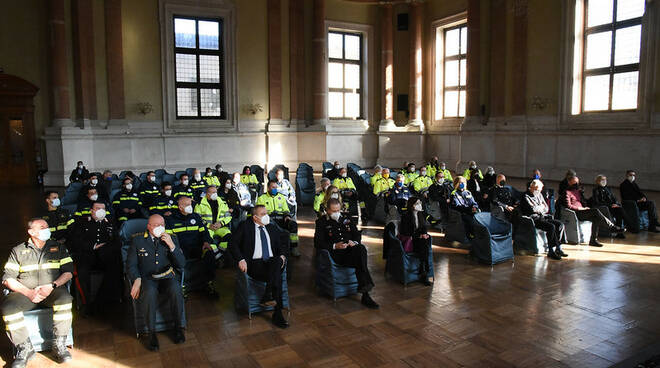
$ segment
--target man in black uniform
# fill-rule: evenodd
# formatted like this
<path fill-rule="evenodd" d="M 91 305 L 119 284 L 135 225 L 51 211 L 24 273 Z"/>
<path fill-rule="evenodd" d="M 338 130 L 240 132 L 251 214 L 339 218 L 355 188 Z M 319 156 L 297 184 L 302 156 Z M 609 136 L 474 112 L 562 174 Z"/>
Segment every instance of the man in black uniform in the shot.
<path fill-rule="evenodd" d="M 193 173 L 193 177 L 190 182 L 190 186 L 193 191 L 193 203 L 197 203 L 201 200 L 202 194 L 205 190 L 207 185 L 205 180 L 204 180 L 200 170 L 196 168 Z"/>
<path fill-rule="evenodd" d="M 64 209 L 60 206 L 60 201 L 58 193 L 54 191 L 46 191 L 45 196 L 45 200 L 47 207 L 47 211 L 40 217 L 48 223 L 51 234 L 51 239 L 57 241 L 62 245 L 66 242 L 74 221 L 74 220 L 68 210 Z"/>
<path fill-rule="evenodd" d="M 181 275 L 185 265 L 185 258 L 176 236 L 170 236 L 165 230 L 163 217 L 159 215 L 151 215 L 148 220 L 147 229 L 143 236 L 134 237 L 127 255 L 126 264 L 126 271 L 132 283 L 131 294 L 132 299 L 139 299 L 139 304 L 146 319 L 149 336 L 148 349 L 154 351 L 159 350 L 159 344 L 156 335 L 156 315 L 159 290 L 165 293 L 170 301 L 175 324 L 174 337 L 174 343 L 179 344 L 185 342 L 184 325 L 184 303 L 181 285 Z"/>
<path fill-rule="evenodd" d="M 120 192 L 116 194 L 112 201 L 112 204 L 119 228 L 125 221 L 130 219 L 143 218 L 144 216 L 142 205 L 138 194 L 133 188 L 132 179 L 126 176 L 123 181 L 122 188 Z"/>
<path fill-rule="evenodd" d="M 379 305 L 370 297 L 369 292 L 374 286 L 367 264 L 367 251 L 365 246 L 360 243 L 361 235 L 356 226 L 350 218 L 341 214 L 341 204 L 338 199 L 331 198 L 328 202 L 328 207 L 325 214 L 316 220 L 315 237 L 314 242 L 315 246 L 321 249 L 327 249 L 330 253 L 334 262 L 343 267 L 355 268 L 358 285 L 358 292 L 362 294 L 361 302 L 370 309 L 379 309 Z"/>
<path fill-rule="evenodd" d="M 74 217 L 76 220 L 80 218 L 85 216 L 89 216 L 91 212 L 91 208 L 94 202 L 100 202 L 105 204 L 107 209 L 109 208 L 108 204 L 104 201 L 100 199 L 96 188 L 88 188 L 84 196 L 78 203 L 76 212 L 74 213 Z"/>
<path fill-rule="evenodd" d="M 78 219 L 73 230 L 72 245 L 72 254 L 75 261 L 75 266 L 77 273 L 77 279 L 81 294 L 86 313 L 92 313 L 91 299 L 91 273 L 94 269 L 104 271 L 103 284 L 99 290 L 95 302 L 99 306 L 104 302 L 109 301 L 113 302 L 119 300 L 119 286 L 121 274 L 121 263 L 119 249 L 113 230 L 112 224 L 106 217 L 105 203 L 95 201 L 92 206 L 90 215 Z"/>
<path fill-rule="evenodd" d="M 141 186 L 138 191 L 143 207 L 147 210 L 151 207 L 158 197 L 160 193 L 158 185 L 156 183 L 156 179 L 155 172 L 149 171 L 147 174 L 146 180 Z"/>
<path fill-rule="evenodd" d="M 496 184 L 490 189 L 489 196 L 491 213 L 498 218 L 511 222 L 514 217 L 514 209 L 518 206 L 519 202 L 513 198 L 510 189 L 504 187 L 506 184 L 506 177 L 502 174 L 498 174 L 496 178 Z"/>
<path fill-rule="evenodd" d="M 182 174 L 180 177 L 180 184 L 179 184 L 173 188 L 173 196 L 176 201 L 181 196 L 186 196 L 192 198 L 194 197 L 194 193 L 193 189 L 189 184 L 190 182 L 188 174 Z"/>
<path fill-rule="evenodd" d="M 88 178 L 89 172 L 84 165 L 82 161 L 78 161 L 77 163 L 77 167 L 73 169 L 71 173 L 69 178 L 71 183 L 72 182 L 82 182 Z"/>
<path fill-rule="evenodd" d="M 109 194 L 106 190 L 105 186 L 99 182 L 99 178 L 95 174 L 91 174 L 88 183 L 82 187 L 79 193 L 79 201 L 84 199 L 86 193 L 91 189 L 96 189 L 96 193 L 98 194 L 98 199 L 104 202 L 109 202 L 110 198 L 109 199 Z"/>
<path fill-rule="evenodd" d="M 42 219 L 35 219 L 28 221 L 28 228 L 29 240 L 13 248 L 5 265 L 2 280 L 3 286 L 11 291 L 2 301 L 1 307 L 4 322 L 11 342 L 16 346 L 17 352 L 12 367 L 25 367 L 30 359 L 35 355 L 23 317 L 23 312 L 34 309 L 38 305 L 53 308 L 53 329 L 55 338 L 52 346 L 58 362 L 66 362 L 72 359 L 71 355 L 66 348 L 66 340 L 71 327 L 72 317 L 71 311 L 73 299 L 64 285 L 72 278 L 73 266 L 72 260 L 67 253 L 66 248 L 50 238 L 50 231 L 46 222 Z"/>
<path fill-rule="evenodd" d="M 213 250 L 210 245 L 212 242 L 209 231 L 207 227 L 199 214 L 193 212 L 192 199 L 182 195 L 178 200 L 178 207 L 171 215 L 166 218 L 166 230 L 168 234 L 177 236 L 186 260 L 184 284 L 184 297 L 191 290 L 191 286 L 205 285 L 208 296 L 215 299 L 219 297 L 215 284 L 215 274 L 216 262 Z"/>
<path fill-rule="evenodd" d="M 170 216 L 173 212 L 177 210 L 177 206 L 175 200 L 172 195 L 173 191 L 172 186 L 169 182 L 164 182 L 161 184 L 161 188 L 159 196 L 155 199 L 149 207 L 149 215 L 159 214 L 164 217 Z"/>

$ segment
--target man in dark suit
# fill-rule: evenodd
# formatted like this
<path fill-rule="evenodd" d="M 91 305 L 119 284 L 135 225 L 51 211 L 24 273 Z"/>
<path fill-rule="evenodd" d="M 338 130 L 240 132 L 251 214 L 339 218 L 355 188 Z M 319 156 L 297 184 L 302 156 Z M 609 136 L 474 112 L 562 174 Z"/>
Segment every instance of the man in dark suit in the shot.
<path fill-rule="evenodd" d="M 184 268 L 186 260 L 176 237 L 166 233 L 164 217 L 156 214 L 149 217 L 146 232 L 133 238 L 126 260 L 126 272 L 132 283 L 130 294 L 133 299 L 139 299 L 139 304 L 145 317 L 149 333 L 148 350 L 157 351 L 159 347 L 155 329 L 159 290 L 167 295 L 175 322 L 174 343 L 179 344 L 185 342 L 184 326 L 181 324 L 184 319 L 184 302 L 181 284 L 181 272 Z"/>
<path fill-rule="evenodd" d="M 276 304 L 272 318 L 273 325 L 282 328 L 288 328 L 288 323 L 282 315 L 282 271 L 287 261 L 280 247 L 279 231 L 276 225 L 270 223 L 270 219 L 265 206 L 257 204 L 253 209 L 251 218 L 241 223 L 232 237 L 229 248 L 234 259 L 238 261 L 238 266 L 241 272 L 245 272 L 254 279 L 267 283 L 266 291 L 262 303 L 267 304 L 272 303 L 274 298 Z"/>
<path fill-rule="evenodd" d="M 633 170 L 628 170 L 626 173 L 626 178 L 620 185 L 621 201 L 628 200 L 636 201 L 637 205 L 640 210 L 647 210 L 649 220 L 648 231 L 651 232 L 660 232 L 656 207 L 654 201 L 648 199 L 635 182 L 636 174 Z"/>

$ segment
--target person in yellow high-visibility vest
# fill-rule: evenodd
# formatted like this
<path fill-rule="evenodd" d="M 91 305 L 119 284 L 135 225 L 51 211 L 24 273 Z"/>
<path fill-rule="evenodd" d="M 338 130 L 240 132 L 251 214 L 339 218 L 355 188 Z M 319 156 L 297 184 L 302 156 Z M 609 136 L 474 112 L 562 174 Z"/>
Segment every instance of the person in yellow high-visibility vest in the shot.
<path fill-rule="evenodd" d="M 358 205 L 363 211 L 363 219 L 364 221 L 365 207 L 365 202 L 359 200 L 357 190 L 352 180 L 348 175 L 346 168 L 340 168 L 338 177 L 333 180 L 333 185 L 338 188 L 344 201 L 348 206 L 347 212 L 357 224 L 359 214 L 358 209 Z"/>
<path fill-rule="evenodd" d="M 388 193 L 390 189 L 394 186 L 395 181 L 390 177 L 390 170 L 385 167 L 382 171 L 381 178 L 377 179 L 373 184 L 373 194 L 378 195 L 382 193 Z"/>
<path fill-rule="evenodd" d="M 326 178 L 322 178 L 321 181 L 321 186 L 320 190 L 316 193 L 313 206 L 314 210 L 317 214 L 319 217 L 321 214 L 321 205 L 324 201 L 325 197 L 325 193 L 327 189 L 331 184 L 330 179 Z"/>
<path fill-rule="evenodd" d="M 427 170 L 425 166 L 420 169 L 420 175 L 412 181 L 412 185 L 414 192 L 425 199 L 428 198 L 428 188 L 433 184 L 433 180 L 427 174 Z"/>
<path fill-rule="evenodd" d="M 302 256 L 298 248 L 298 223 L 295 221 L 287 203 L 287 198 L 281 193 L 279 193 L 277 180 L 269 180 L 267 188 L 267 192 L 261 195 L 257 200 L 256 205 L 262 205 L 266 207 L 267 212 L 271 219 L 281 227 L 290 232 L 290 243 L 291 255 L 297 257 Z"/>
<path fill-rule="evenodd" d="M 414 163 L 409 163 L 406 169 L 406 173 L 402 173 L 404 176 L 404 185 L 408 186 L 412 184 L 412 182 L 420 175 L 416 173 L 416 168 Z"/>
<path fill-rule="evenodd" d="M 231 235 L 229 227 L 232 217 L 227 204 L 222 198 L 218 197 L 217 191 L 217 187 L 213 186 L 209 186 L 206 191 L 206 195 L 197 203 L 194 209 L 195 213 L 199 214 L 208 229 L 210 237 L 217 242 L 217 247 L 213 244 L 210 245 L 216 255 L 219 247 L 223 253 L 226 251 Z"/>

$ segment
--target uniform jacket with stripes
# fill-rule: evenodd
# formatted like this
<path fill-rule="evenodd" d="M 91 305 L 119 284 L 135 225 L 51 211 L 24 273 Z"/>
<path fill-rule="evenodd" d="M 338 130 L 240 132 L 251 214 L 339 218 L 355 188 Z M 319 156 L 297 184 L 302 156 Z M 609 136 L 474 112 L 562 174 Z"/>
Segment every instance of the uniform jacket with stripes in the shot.
<path fill-rule="evenodd" d="M 173 234 L 177 236 L 181 247 L 187 259 L 201 258 L 202 252 L 202 246 L 204 242 L 211 244 L 212 240 L 207 227 L 199 214 L 195 213 L 186 216 L 176 209 L 171 216 L 166 217 L 166 230 L 169 234 Z"/>
<path fill-rule="evenodd" d="M 60 244 L 53 240 L 49 239 L 41 249 L 37 247 L 29 240 L 18 245 L 11 250 L 9 257 L 5 265 L 2 280 L 15 279 L 28 288 L 32 289 L 40 285 L 49 284 L 53 282 L 62 274 L 66 272 L 73 272 L 73 262 L 67 251 L 65 246 Z"/>
<path fill-rule="evenodd" d="M 52 211 L 48 210 L 40 217 L 47 222 L 51 232 L 51 239 L 56 240 L 67 239 L 70 232 L 73 226 L 74 220 L 71 213 L 67 210 L 63 208 L 59 207 Z"/>

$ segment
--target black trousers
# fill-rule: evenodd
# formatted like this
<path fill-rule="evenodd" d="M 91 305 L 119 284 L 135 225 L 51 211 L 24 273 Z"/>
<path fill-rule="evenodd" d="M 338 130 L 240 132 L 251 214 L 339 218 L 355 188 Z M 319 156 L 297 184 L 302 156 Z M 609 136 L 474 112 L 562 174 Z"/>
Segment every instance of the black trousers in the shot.
<path fill-rule="evenodd" d="M 431 244 L 432 239 L 429 236 L 429 239 L 417 238 L 413 238 L 413 253 L 419 258 L 420 262 L 420 274 L 422 274 L 425 278 L 429 269 L 429 251 Z"/>
<path fill-rule="evenodd" d="M 78 281 L 82 290 L 84 304 L 88 305 L 92 302 L 91 298 L 92 294 L 91 285 L 91 275 L 93 271 L 101 271 L 103 274 L 103 281 L 96 295 L 94 302 L 114 302 L 119 299 L 121 290 L 121 284 L 122 266 L 119 250 L 107 244 L 95 251 L 82 253 L 74 254 L 74 258 Z"/>
<path fill-rule="evenodd" d="M 608 207 L 608 209 L 611 215 L 611 219 L 616 225 L 625 224 L 626 226 L 630 224 L 631 220 L 623 209 L 622 207 Z"/>
<path fill-rule="evenodd" d="M 298 246 L 298 225 L 296 221 L 291 218 L 286 219 L 283 217 L 279 216 L 273 219 L 276 224 L 282 228 L 290 232 L 290 236 L 289 234 L 290 244 L 291 248 L 294 248 Z"/>
<path fill-rule="evenodd" d="M 564 224 L 560 221 L 547 216 L 543 218 L 535 219 L 534 220 L 535 227 L 545 232 L 548 242 L 548 251 L 556 250 L 561 250 L 561 241 L 564 237 Z"/>
<path fill-rule="evenodd" d="M 186 259 L 184 279 L 184 285 L 188 291 L 199 288 L 206 285 L 210 281 L 214 281 L 215 279 L 216 260 L 213 252 L 208 251 L 199 259 Z"/>
<path fill-rule="evenodd" d="M 658 217 L 655 203 L 654 201 L 646 200 L 648 201 L 641 202 L 637 202 L 638 207 L 640 211 L 644 211 L 644 210 L 648 211 L 649 225 L 649 229 L 652 229 L 656 227 L 658 223 Z"/>
<path fill-rule="evenodd" d="M 53 330 L 55 336 L 67 336 L 70 330 L 72 321 L 72 297 L 69 292 L 65 287 L 58 287 L 52 291 L 50 295 L 38 304 L 32 303 L 28 298 L 21 294 L 13 291 L 3 298 L 0 308 L 2 311 L 3 319 L 10 339 L 15 346 L 26 342 L 29 337 L 29 332 L 25 326 L 24 321 L 23 312 L 28 311 L 40 306 L 53 308 Z"/>
<path fill-rule="evenodd" d="M 140 294 L 138 299 L 141 310 L 147 324 L 148 332 L 156 332 L 156 317 L 159 304 L 158 301 L 158 295 L 161 293 L 165 294 L 169 302 L 173 318 L 175 322 L 175 328 L 182 328 L 181 322 L 184 320 L 184 302 L 180 277 L 178 276 L 168 279 L 154 280 L 142 278 Z"/>
<path fill-rule="evenodd" d="M 474 234 L 474 218 L 473 214 L 469 214 L 463 213 L 461 211 L 461 216 L 464 226 L 467 238 L 471 238 L 469 237 Z"/>
<path fill-rule="evenodd" d="M 357 280 L 358 280 L 358 292 L 362 293 L 369 292 L 374 286 L 372 278 L 369 272 L 367 262 L 368 260 L 366 247 L 361 244 L 357 244 L 357 245 L 343 249 L 336 249 L 331 251 L 333 260 L 340 266 L 345 267 L 355 268 Z"/>
<path fill-rule="evenodd" d="M 272 257 L 265 261 L 261 259 L 256 259 L 248 260 L 247 274 L 252 278 L 266 283 L 267 285 L 266 290 L 270 290 L 277 303 L 275 308 L 281 310 L 283 305 L 282 292 L 282 279 L 283 261 L 281 257 L 277 256 L 278 257 Z"/>
<path fill-rule="evenodd" d="M 601 226 L 610 227 L 615 226 L 599 209 L 595 208 L 591 208 L 586 210 L 581 210 L 575 211 L 578 221 L 592 221 L 591 239 L 596 239 L 598 235 L 599 229 Z"/>

